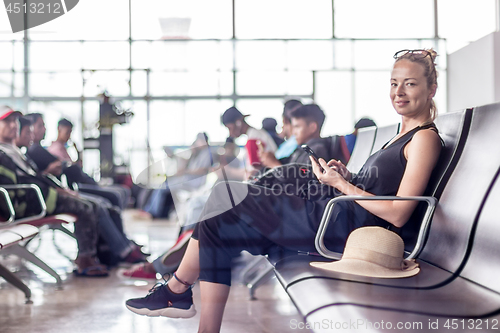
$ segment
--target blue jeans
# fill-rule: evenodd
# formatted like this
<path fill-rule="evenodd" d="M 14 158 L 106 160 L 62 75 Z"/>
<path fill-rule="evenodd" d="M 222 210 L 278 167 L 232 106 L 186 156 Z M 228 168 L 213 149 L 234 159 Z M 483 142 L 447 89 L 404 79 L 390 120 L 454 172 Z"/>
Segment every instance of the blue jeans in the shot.
<path fill-rule="evenodd" d="M 114 219 L 110 216 L 109 209 L 112 207 L 110 202 L 103 198 L 93 195 L 80 193 L 80 196 L 90 201 L 95 204 L 98 217 L 98 231 L 108 245 L 112 253 L 121 258 L 125 257 L 133 250 L 133 244 L 122 231 L 121 227 L 121 217 L 116 215 Z"/>

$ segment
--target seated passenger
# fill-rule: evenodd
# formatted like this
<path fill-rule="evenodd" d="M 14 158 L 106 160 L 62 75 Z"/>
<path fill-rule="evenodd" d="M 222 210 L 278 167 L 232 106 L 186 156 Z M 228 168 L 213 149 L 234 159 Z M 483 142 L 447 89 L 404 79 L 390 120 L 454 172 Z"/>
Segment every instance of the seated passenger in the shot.
<path fill-rule="evenodd" d="M 108 276 L 107 268 L 100 264 L 96 257 L 97 229 L 97 216 L 92 204 L 69 191 L 63 190 L 49 179 L 37 173 L 27 161 L 24 155 L 14 144 L 19 130 L 18 123 L 18 118 L 21 114 L 6 106 L 0 106 L 0 166 L 0 184 L 37 184 L 42 191 L 46 204 L 48 214 L 68 213 L 76 215 L 79 223 L 75 223 L 75 235 L 78 246 L 78 255 L 75 261 L 77 266 L 76 273 L 80 275 L 92 277 Z M 34 203 L 39 201 L 33 191 L 16 191 L 13 200 L 16 211 L 16 216 L 23 217 L 36 214 L 40 208 Z"/>
<path fill-rule="evenodd" d="M 282 117 L 283 124 L 281 133 L 279 133 L 279 136 L 286 140 L 278 147 L 278 149 L 275 154 L 276 158 L 280 159 L 288 157 L 293 153 L 298 146 L 294 135 L 293 137 L 292 129 L 290 113 L 298 108 L 303 105 L 299 100 L 292 99 L 285 102 Z"/>
<path fill-rule="evenodd" d="M 229 166 L 224 168 L 226 175 L 230 179 L 237 179 L 241 180 L 248 179 L 258 174 L 259 171 L 262 170 L 263 166 L 258 156 L 259 149 L 266 151 L 273 154 L 276 152 L 277 148 L 276 144 L 270 135 L 263 129 L 256 129 L 250 126 L 244 119 L 249 115 L 244 115 L 234 106 L 225 111 L 221 117 L 221 122 L 229 131 L 229 137 L 236 139 L 243 135 L 247 135 L 247 141 L 245 145 L 245 150 L 246 154 L 245 159 L 245 169 L 237 169 Z M 262 147 L 259 148 L 258 143 Z"/>
<path fill-rule="evenodd" d="M 269 134 L 273 139 L 278 147 L 284 142 L 284 139 L 279 136 L 276 131 L 277 121 L 273 118 L 264 118 L 262 121 L 262 129 L 268 132 Z"/>
<path fill-rule="evenodd" d="M 131 263 L 136 263 L 145 261 L 145 255 L 140 251 L 140 247 L 135 244 L 126 237 L 123 231 L 122 220 L 120 214 L 112 207 L 110 202 L 105 199 L 87 194 L 83 193 L 77 194 L 71 191 L 67 190 L 67 192 L 76 195 L 82 199 L 90 202 L 93 206 L 97 215 L 98 223 L 97 222 L 98 233 L 106 244 L 114 259 L 114 263 L 108 261 L 108 265 L 114 264 L 120 261 Z M 13 141 L 18 148 L 26 147 L 30 144 L 30 140 L 33 136 L 31 129 L 31 122 L 25 117 L 19 118 L 20 124 L 20 135 Z M 37 166 L 28 156 L 23 156 L 35 172 L 37 171 Z M 59 186 L 57 179 L 52 178 L 52 185 Z M 51 175 L 47 173 L 46 177 Z"/>
<path fill-rule="evenodd" d="M 262 151 L 259 152 L 259 156 L 262 162 L 266 167 L 271 168 L 290 163 L 296 163 L 309 164 L 308 154 L 299 146 L 306 144 L 320 157 L 325 158 L 328 156 L 329 142 L 321 137 L 320 133 L 325 119 L 324 112 L 315 104 L 311 104 L 301 106 L 289 113 L 291 120 L 292 133 L 298 146 L 292 154 L 288 157 L 278 160 L 273 153 Z"/>
<path fill-rule="evenodd" d="M 219 332 L 231 283 L 231 260 L 243 250 L 262 255 L 282 249 L 307 252 L 315 252 L 315 236 L 325 207 L 332 196 L 313 201 L 306 195 L 301 197 L 283 193 L 277 194 L 271 189 L 240 183 L 228 183 L 215 186 L 205 207 L 202 220 L 196 227 L 180 266 L 167 283 L 156 287 L 144 298 L 131 299 L 126 302 L 127 308 L 136 313 L 149 316 L 190 317 L 195 315 L 191 286 L 199 278 L 202 306 L 199 327 L 200 332 Z M 390 95 L 393 107 L 401 117 L 401 132 L 392 139 L 376 154 L 371 155 L 359 173 L 353 178 L 344 165 L 334 160 L 327 162 L 323 159 L 319 159 L 319 164 L 311 160 L 318 183 L 311 185 L 310 191 L 333 187 L 339 195 L 373 196 L 378 195 L 419 196 L 423 194 L 441 152 L 441 142 L 433 121 L 436 115 L 436 109 L 433 99 L 437 86 L 437 74 L 434 62 L 436 55 L 435 50 L 406 50 L 396 53 L 390 81 Z M 416 201 L 345 201 L 334 206 L 329 227 L 325 236 L 325 244 L 330 250 L 342 252 L 348 235 L 354 229 L 367 225 L 403 227 L 417 205 Z M 228 192 L 226 186 L 231 188 L 231 202 L 227 203 Z M 321 173 L 320 166 L 326 171 Z"/>

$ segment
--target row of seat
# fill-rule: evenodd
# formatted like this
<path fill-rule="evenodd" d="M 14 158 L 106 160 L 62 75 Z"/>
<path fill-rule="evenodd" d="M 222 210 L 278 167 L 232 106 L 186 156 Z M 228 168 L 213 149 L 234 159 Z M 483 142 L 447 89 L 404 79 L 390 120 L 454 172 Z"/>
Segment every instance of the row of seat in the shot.
<path fill-rule="evenodd" d="M 330 260 L 321 257 L 291 254 L 275 261 L 275 274 L 304 318 L 304 322 L 315 332 L 329 332 L 342 327 L 346 331 L 357 331 L 361 328 L 367 331 L 391 330 L 416 324 L 419 331 L 436 331 L 437 324 L 439 331 L 455 328 L 463 331 L 480 329 L 492 331 L 500 329 L 500 280 L 497 275 L 499 271 L 500 242 L 496 236 L 500 230 L 497 220 L 500 198 L 500 130 L 500 103 L 440 115 L 436 120 L 436 124 L 445 143 L 440 159 L 425 194 L 439 199 L 429 226 L 422 228 L 418 220 L 422 216 L 413 216 L 401 232 L 410 253 L 417 242 L 415 235 L 421 230 L 421 248 L 416 255 L 421 271 L 417 276 L 401 279 L 383 279 L 364 277 L 321 270 L 310 266 L 311 261 Z M 382 322 L 391 324 L 382 327 Z M 348 322 L 357 324 L 344 326 Z"/>
<path fill-rule="evenodd" d="M 21 185 L 0 185 L 0 192 L 3 201 L 9 212 L 10 216 L 7 221 L 0 222 L 0 255 L 15 255 L 34 264 L 52 276 L 56 281 L 58 289 L 62 289 L 62 280 L 58 273 L 56 272 L 42 260 L 26 248 L 26 243 L 39 234 L 40 228 L 47 227 L 55 229 L 66 229 L 61 227 L 61 223 L 72 223 L 76 222 L 76 216 L 67 214 L 60 214 L 49 216 L 45 216 L 46 212 L 45 205 L 40 189 L 35 185 L 19 184 Z M 16 219 L 16 215 L 10 198 L 9 191 L 15 191 L 20 189 L 36 191 L 41 207 L 41 212 L 35 216 L 20 219 Z M 0 264 L 0 276 L 13 285 L 24 293 L 26 298 L 26 303 L 31 303 L 31 291 L 28 286 L 8 269 L 4 266 Z"/>

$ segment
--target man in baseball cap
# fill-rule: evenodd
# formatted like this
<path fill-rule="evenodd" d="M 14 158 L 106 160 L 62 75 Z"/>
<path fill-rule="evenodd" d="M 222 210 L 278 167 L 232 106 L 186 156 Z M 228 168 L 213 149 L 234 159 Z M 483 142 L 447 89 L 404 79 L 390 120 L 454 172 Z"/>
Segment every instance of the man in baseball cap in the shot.
<path fill-rule="evenodd" d="M 10 116 L 10 115 L 15 114 L 18 116 L 22 116 L 21 112 L 17 111 L 15 111 L 10 107 L 5 105 L 1 105 L 0 108 L 0 120 L 3 120 Z"/>

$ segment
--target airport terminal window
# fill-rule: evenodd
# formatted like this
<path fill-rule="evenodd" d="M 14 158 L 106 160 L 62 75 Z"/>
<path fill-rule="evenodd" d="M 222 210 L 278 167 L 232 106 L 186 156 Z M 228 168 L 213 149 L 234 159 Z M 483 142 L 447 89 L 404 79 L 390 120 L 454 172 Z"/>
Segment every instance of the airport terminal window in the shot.
<path fill-rule="evenodd" d="M 290 69 L 306 69 L 310 70 L 329 69 L 333 68 L 334 62 L 333 43 L 330 39 L 326 41 L 291 41 L 287 43 L 288 45 L 287 55 L 288 59 L 288 65 Z"/>
<path fill-rule="evenodd" d="M 236 68 L 240 70 L 246 70 L 250 69 L 255 70 L 282 70 L 286 68 L 287 64 L 287 44 L 283 41 L 238 41 L 236 44 Z"/>
<path fill-rule="evenodd" d="M 276 119 L 278 123 L 277 130 L 279 131 L 281 127 L 282 123 L 283 101 L 277 98 L 272 99 L 240 99 L 236 105 L 239 110 L 244 114 L 248 114 L 250 115 L 246 120 L 250 125 L 256 128 L 261 128 L 262 124 L 262 119 L 266 117 L 272 117 Z"/>
<path fill-rule="evenodd" d="M 129 84 L 130 78 L 130 73 L 127 71 L 85 71 L 84 76 L 85 80 L 84 85 L 84 96 L 91 97 L 96 97 L 105 89 L 112 96 L 125 96 L 129 94 L 130 88 Z"/>
<path fill-rule="evenodd" d="M 82 78 L 80 72 L 30 72 L 29 91 L 32 96 L 62 97 L 73 97 L 82 95 Z"/>
<path fill-rule="evenodd" d="M 222 39 L 231 38 L 232 34 L 232 0 L 216 0 L 212 1 L 200 0 L 185 0 L 181 1 L 167 0 L 132 0 L 132 39 L 156 39 L 181 38 L 204 39 L 213 38 Z"/>
<path fill-rule="evenodd" d="M 2 47 L 2 52 L 0 52 L 0 70 L 9 69 L 11 69 L 13 65 L 13 48 L 12 43 L 8 42 L 3 42 L 1 43 L 0 44 L 1 49 Z"/>
<path fill-rule="evenodd" d="M 223 76 L 225 80 L 233 77 L 226 75 L 224 76 L 217 72 L 160 72 L 156 71 L 151 73 L 150 78 L 150 91 L 152 96 L 205 96 L 220 95 L 222 85 L 220 84 Z"/>
<path fill-rule="evenodd" d="M 334 0 L 335 30 L 335 37 L 340 38 L 430 38 L 434 37 L 434 21 L 433 0 L 408 1 L 394 0 L 375 1 L 371 0 Z M 410 21 L 408 13 L 411 13 L 411 17 L 419 18 L 418 20 Z"/>
<path fill-rule="evenodd" d="M 146 70 L 134 70 L 136 71 L 132 71 L 131 78 L 131 92 L 133 96 L 146 96 L 148 92 L 147 91 L 147 79 L 148 79 Z"/>
<path fill-rule="evenodd" d="M 147 105 L 145 101 L 138 100 L 134 101 L 125 100 L 121 102 L 122 108 L 131 108 L 134 112 L 134 116 L 131 118 L 129 123 L 113 127 L 114 155 L 124 161 L 130 168 L 132 175 L 135 177 L 149 165 L 147 148 L 148 136 L 146 129 L 148 128 L 147 117 Z M 132 132 L 134 136 L 130 136 Z"/>
<path fill-rule="evenodd" d="M 202 132 L 206 132 L 211 142 L 224 142 L 227 136 L 226 130 L 221 123 L 220 116 L 221 112 L 232 106 L 233 102 L 229 99 L 202 99 L 198 100 L 190 100 L 185 102 L 184 106 L 184 110 L 187 120 L 197 119 L 194 121 L 188 122 L 189 126 L 186 126 L 184 130 L 184 136 L 187 144 L 191 144 L 196 136 L 197 133 Z"/>
<path fill-rule="evenodd" d="M 235 0 L 236 38 L 294 38 L 302 38 L 306 39 L 313 38 L 332 38 L 332 0 L 303 1 L 301 0 L 275 0 L 271 1 L 263 0 L 255 0 L 251 1 L 239 0 Z"/>
<path fill-rule="evenodd" d="M 28 47 L 21 41 L 25 34 L 0 34 L 0 101 L 16 108 L 43 112 L 68 100 L 76 106 L 72 115 L 78 123 L 83 111 L 84 124 L 93 121 L 98 111 L 97 95 L 105 89 L 117 100 L 132 107 L 135 115 L 129 124 L 115 127 L 120 144 L 116 148 L 121 160 L 133 162 L 136 171 L 147 166 L 151 159 L 161 155 L 161 148 L 156 142 L 167 127 L 155 127 L 168 120 L 172 110 L 185 115 L 168 133 L 179 133 L 172 142 L 189 145 L 196 133 L 209 127 L 211 139 L 223 141 L 228 133 L 219 122 L 220 113 L 234 103 L 255 117 L 273 115 L 281 122 L 282 101 L 291 95 L 305 102 L 315 100 L 328 114 L 324 129 L 324 135 L 350 132 L 355 118 L 370 114 L 381 124 L 395 121 L 386 112 L 391 108 L 386 89 L 394 51 L 406 48 L 435 47 L 441 55 L 438 59 L 440 88 L 435 100 L 441 113 L 446 111 L 446 51 L 451 52 L 495 30 L 495 0 L 476 2 L 468 0 L 438 0 L 439 39 L 434 39 L 434 0 L 409 1 L 333 0 L 261 0 L 249 1 L 235 0 L 234 37 L 232 0 L 187 0 L 182 2 L 170 0 L 110 0 L 106 1 L 88 0 L 78 4 L 79 16 L 72 11 L 65 16 L 27 31 Z M 202 119 L 198 125 L 188 126 L 184 117 Z M 418 22 L 409 22 L 404 14 L 410 11 L 419 18 Z M 9 30 L 7 16 L 0 22 L 0 31 Z M 126 130 L 134 130 L 136 141 L 132 141 Z M 147 146 L 148 139 L 153 148 L 148 161 Z M 24 52 L 28 52 L 28 68 L 24 63 Z M 147 125 L 148 108 L 152 119 Z M 30 101 L 32 97 L 46 102 Z M 170 119 L 168 126 L 176 122 Z"/>
<path fill-rule="evenodd" d="M 30 40 L 58 40 L 62 41 L 71 40 L 127 40 L 129 36 L 129 6 L 128 1 L 120 0 L 108 0 L 104 1 L 94 0 L 87 0 L 83 1 L 79 1 L 78 6 L 63 16 L 39 26 L 29 29 Z M 20 36 L 24 35 L 20 32 Z"/>
<path fill-rule="evenodd" d="M 129 44 L 126 42 L 84 42 L 82 51 L 83 61 L 83 68 L 88 69 L 128 69 L 130 64 L 129 55 Z"/>
<path fill-rule="evenodd" d="M 395 62 L 392 56 L 396 51 L 403 49 L 419 49 L 423 48 L 436 47 L 434 40 L 426 40 L 424 43 L 417 40 L 386 40 L 382 41 L 362 40 L 353 42 L 353 66 L 358 70 L 390 70 Z"/>
<path fill-rule="evenodd" d="M 34 71 L 66 71 L 71 70 L 76 71 L 80 71 L 83 65 L 83 48 L 82 43 L 76 42 L 67 43 L 55 42 L 32 42 L 30 45 L 29 67 Z"/>
<path fill-rule="evenodd" d="M 316 83 L 315 100 L 323 109 L 326 114 L 331 116 L 326 117 L 322 132 L 324 136 L 336 133 L 348 133 L 351 129 L 354 123 L 355 118 L 351 111 L 353 107 L 353 72 L 347 70 L 345 71 L 321 71 L 316 74 Z"/>
<path fill-rule="evenodd" d="M 313 81 L 311 72 L 297 71 L 249 71 L 240 71 L 237 73 L 236 80 L 237 93 L 243 95 L 305 95 L 312 94 L 312 89 Z"/>
<path fill-rule="evenodd" d="M 24 79 L 24 74 L 22 73 L 15 73 L 14 76 L 14 97 L 19 97 L 23 96 L 25 92 Z"/>
<path fill-rule="evenodd" d="M 389 97 L 390 71 L 382 71 L 378 72 L 370 71 L 356 71 L 354 75 L 354 87 L 355 91 L 359 92 L 359 97 L 356 101 L 354 107 L 355 111 L 354 118 L 356 119 L 368 115 L 377 121 L 377 125 L 382 126 L 397 123 L 400 118 L 394 110 Z"/>
<path fill-rule="evenodd" d="M 11 93 L 12 78 L 12 74 L 8 73 L 0 73 L 0 95 L 9 96 Z"/>

